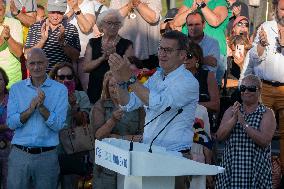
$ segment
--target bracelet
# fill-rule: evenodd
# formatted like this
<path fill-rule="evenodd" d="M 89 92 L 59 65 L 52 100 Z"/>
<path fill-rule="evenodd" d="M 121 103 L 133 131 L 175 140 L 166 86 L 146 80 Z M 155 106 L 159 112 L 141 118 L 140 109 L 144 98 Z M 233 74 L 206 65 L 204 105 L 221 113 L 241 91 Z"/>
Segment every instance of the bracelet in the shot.
<path fill-rule="evenodd" d="M 133 75 L 132 75 L 127 82 L 124 82 L 118 83 L 118 86 L 123 89 L 128 89 L 129 86 L 133 84 L 137 81 L 137 76 Z"/>

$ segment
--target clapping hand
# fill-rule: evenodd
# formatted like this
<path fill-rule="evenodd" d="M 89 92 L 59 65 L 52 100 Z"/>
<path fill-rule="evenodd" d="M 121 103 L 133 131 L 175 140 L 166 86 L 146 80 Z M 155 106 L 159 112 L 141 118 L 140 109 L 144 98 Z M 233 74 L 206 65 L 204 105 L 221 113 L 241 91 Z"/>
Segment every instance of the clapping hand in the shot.
<path fill-rule="evenodd" d="M 236 101 L 233 106 L 232 109 L 232 119 L 235 121 L 233 122 L 237 122 L 238 118 L 239 109 L 240 107 L 240 103 Z"/>
<path fill-rule="evenodd" d="M 10 30 L 9 26 L 5 25 L 2 26 L 4 27 L 1 34 L 1 38 L 7 40 L 10 38 Z"/>
<path fill-rule="evenodd" d="M 129 80 L 129 79 L 133 74 L 131 69 L 130 66 L 131 65 L 128 59 L 125 55 L 122 57 L 116 53 L 112 54 L 109 57 L 108 64 L 109 62 L 110 70 L 112 71 L 113 75 L 118 82 L 124 82 Z"/>
<path fill-rule="evenodd" d="M 59 43 L 61 45 L 63 45 L 65 40 L 65 29 L 63 25 L 61 24 L 59 27 L 58 44 Z"/>
<path fill-rule="evenodd" d="M 67 0 L 67 3 L 69 7 L 73 10 L 79 10 L 78 0 Z"/>
<path fill-rule="evenodd" d="M 46 42 L 48 38 L 49 24 L 49 20 L 47 19 L 43 24 L 41 28 L 41 40 L 44 42 Z"/>
<path fill-rule="evenodd" d="M 12 15 L 17 15 L 18 14 L 18 10 L 15 4 L 14 0 L 11 0 L 10 3 L 10 10 Z"/>
<path fill-rule="evenodd" d="M 280 46 L 283 47 L 284 47 L 284 29 L 282 28 L 280 29 L 279 30 L 279 38 L 278 38 Z"/>

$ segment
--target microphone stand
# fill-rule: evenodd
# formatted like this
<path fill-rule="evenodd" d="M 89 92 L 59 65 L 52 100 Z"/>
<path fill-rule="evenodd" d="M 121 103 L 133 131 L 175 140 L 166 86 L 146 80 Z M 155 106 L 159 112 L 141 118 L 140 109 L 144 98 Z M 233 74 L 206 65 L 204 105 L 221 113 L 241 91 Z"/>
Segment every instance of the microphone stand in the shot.
<path fill-rule="evenodd" d="M 157 138 L 165 129 L 178 115 L 182 113 L 183 109 L 182 108 L 178 110 L 178 111 L 167 123 L 159 132 L 153 139 L 150 144 L 150 146 L 148 152 L 152 153 L 152 147 L 153 143 Z"/>
<path fill-rule="evenodd" d="M 144 127 L 148 125 L 160 116 L 166 112 L 172 109 L 171 108 L 169 105 L 165 110 L 155 117 L 145 124 L 142 129 L 137 129 L 137 131 L 144 129 Z M 129 151 L 133 151 L 133 141 L 134 137 L 133 135 L 130 142 Z"/>

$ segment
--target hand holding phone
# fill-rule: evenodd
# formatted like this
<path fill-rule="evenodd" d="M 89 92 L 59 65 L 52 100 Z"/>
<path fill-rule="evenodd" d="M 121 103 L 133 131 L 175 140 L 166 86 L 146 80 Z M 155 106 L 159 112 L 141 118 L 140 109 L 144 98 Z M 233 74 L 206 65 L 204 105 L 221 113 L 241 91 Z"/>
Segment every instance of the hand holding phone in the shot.
<path fill-rule="evenodd" d="M 74 93 L 75 91 L 75 81 L 71 80 L 69 81 L 64 81 L 63 84 L 67 87 L 68 91 L 68 95 L 70 95 Z"/>
<path fill-rule="evenodd" d="M 237 58 L 241 58 L 239 57 L 244 56 L 244 45 L 237 44 L 235 50 L 235 55 Z"/>

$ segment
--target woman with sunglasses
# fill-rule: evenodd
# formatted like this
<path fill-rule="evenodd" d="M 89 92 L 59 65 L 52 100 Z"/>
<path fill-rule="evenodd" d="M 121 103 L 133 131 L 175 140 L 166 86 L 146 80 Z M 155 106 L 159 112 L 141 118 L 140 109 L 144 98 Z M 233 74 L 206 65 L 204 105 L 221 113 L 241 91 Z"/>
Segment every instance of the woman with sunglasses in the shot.
<path fill-rule="evenodd" d="M 98 38 L 91 38 L 87 46 L 85 54 L 85 60 L 84 64 L 83 69 L 86 73 L 89 73 L 89 80 L 87 92 L 91 103 L 94 104 L 100 97 L 102 89 L 102 84 L 104 75 L 109 69 L 108 61 L 109 55 L 113 53 L 117 53 L 122 56 L 124 55 L 129 56 L 133 56 L 133 46 L 131 41 L 127 39 L 122 38 L 118 33 L 123 24 L 123 18 L 120 14 L 118 10 L 109 9 L 101 13 L 98 17 L 97 21 L 97 25 L 100 30 L 103 34 L 103 36 Z"/>
<path fill-rule="evenodd" d="M 187 56 L 187 60 L 184 62 L 185 68 L 189 70 L 195 77 L 199 82 L 199 104 L 204 106 L 205 107 L 206 107 L 209 112 L 218 112 L 220 107 L 220 102 L 218 88 L 217 82 L 213 72 L 208 71 L 203 69 L 203 53 L 202 49 L 198 44 L 191 42 L 190 41 Z"/>
<path fill-rule="evenodd" d="M 243 16 L 238 16 L 233 23 L 232 31 L 227 41 L 228 47 L 228 56 L 227 79 L 227 86 L 225 87 L 232 88 L 235 90 L 238 85 L 238 80 L 240 77 L 241 71 L 242 71 L 246 56 L 247 55 L 249 50 L 252 46 L 252 43 L 250 42 L 249 35 L 249 21 L 247 17 Z"/>
<path fill-rule="evenodd" d="M 63 84 L 67 87 L 68 91 L 69 108 L 68 108 L 66 121 L 65 122 L 65 127 L 70 127 L 74 122 L 78 126 L 88 123 L 89 112 L 91 107 L 89 99 L 85 91 L 83 91 L 78 78 L 76 77 L 74 69 L 72 65 L 68 63 L 60 63 L 55 65 L 55 66 L 50 72 L 50 77 Z M 77 188 L 79 176 L 75 175 L 62 175 L 61 186 L 62 189 L 73 189 Z M 61 148 L 59 148 L 59 153 L 64 153 L 64 150 Z"/>
<path fill-rule="evenodd" d="M 217 174 L 216 189 L 245 188 L 270 189 L 272 188 L 271 166 L 271 151 L 270 144 L 276 128 L 276 121 L 272 110 L 260 103 L 261 85 L 260 79 L 254 75 L 247 75 L 242 81 L 240 87 L 242 103 L 236 102 L 225 112 L 219 129 L 217 133 L 217 139 L 220 141 L 225 141 L 225 147 L 220 167 L 221 166 L 225 168 L 224 174 Z"/>

